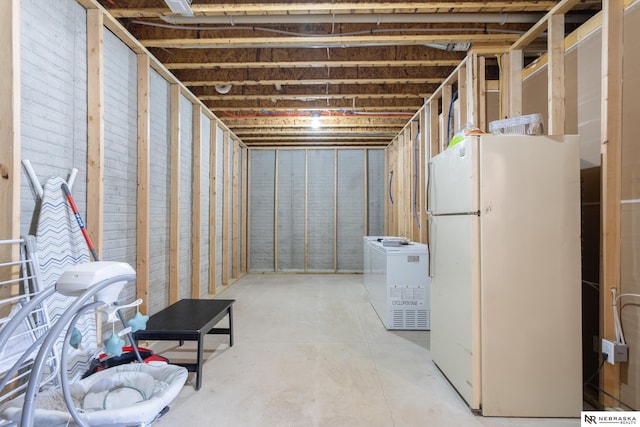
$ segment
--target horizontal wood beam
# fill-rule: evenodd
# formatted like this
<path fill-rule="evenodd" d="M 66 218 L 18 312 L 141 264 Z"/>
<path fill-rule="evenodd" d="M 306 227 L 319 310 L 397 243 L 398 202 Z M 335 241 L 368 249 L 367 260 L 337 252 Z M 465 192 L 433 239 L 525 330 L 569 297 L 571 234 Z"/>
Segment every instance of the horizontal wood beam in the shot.
<path fill-rule="evenodd" d="M 402 46 L 421 45 L 431 43 L 459 43 L 466 42 L 499 43 L 509 44 L 514 42 L 518 39 L 518 35 L 508 34 L 450 34 L 441 34 L 391 35 L 385 34 L 378 36 L 354 36 L 292 37 L 251 37 L 229 38 L 183 38 L 149 39 L 139 41 L 146 47 L 177 48 L 260 48 L 291 47 L 308 48 L 339 47 L 351 47 L 374 44 L 381 46 Z"/>
<path fill-rule="evenodd" d="M 182 81 L 187 87 L 206 86 L 204 87 L 219 86 L 223 86 L 229 84 L 236 86 L 264 86 L 285 85 L 290 86 L 338 84 L 360 85 L 365 84 L 440 84 L 445 79 L 441 78 L 407 78 L 403 79 L 389 77 L 391 78 L 369 79 L 335 79 L 313 80 L 244 80 L 222 81 L 209 80 L 207 81 Z"/>
<path fill-rule="evenodd" d="M 165 65 L 169 70 L 192 69 L 225 69 L 264 68 L 341 68 L 357 67 L 359 68 L 382 67 L 456 67 L 461 60 L 458 59 L 444 60 L 405 60 L 371 61 L 358 60 L 350 61 L 297 61 L 245 62 L 227 62 L 223 63 L 217 62 L 186 62 L 166 63 Z"/>
<path fill-rule="evenodd" d="M 219 116 L 225 118 L 224 112 L 229 113 L 238 113 L 238 118 L 242 118 L 242 113 L 256 113 L 258 110 L 261 114 L 280 113 L 302 112 L 313 113 L 314 111 L 321 112 L 340 112 L 346 110 L 361 112 L 386 112 L 412 114 L 423 105 L 418 103 L 414 105 L 384 106 L 360 106 L 354 107 L 350 106 L 340 107 L 318 108 L 292 107 L 278 107 L 262 108 L 258 106 L 248 107 L 236 107 L 230 106 L 224 108 L 218 105 L 212 112 L 223 113 Z M 227 117 L 234 117 L 234 115 L 227 114 Z"/>
<path fill-rule="evenodd" d="M 266 127 L 277 127 L 284 128 L 288 127 L 297 128 L 301 126 L 309 127 L 313 120 L 318 119 L 321 121 L 323 127 L 338 128 L 359 126 L 357 127 L 388 127 L 393 125 L 404 126 L 411 116 L 410 114 L 401 114 L 403 115 L 392 116 L 382 115 L 377 117 L 353 115 L 338 115 L 332 116 L 320 115 L 319 117 L 307 116 L 303 117 L 297 116 L 281 116 L 269 117 L 268 115 L 264 116 L 248 118 L 222 118 L 223 121 L 236 132 L 241 132 L 245 129 L 253 128 L 257 128 L 262 130 Z"/>
<path fill-rule="evenodd" d="M 368 127 L 357 127 L 333 129 L 329 128 L 323 128 L 316 130 L 309 127 L 285 128 L 274 127 L 265 129 L 256 129 L 252 128 L 246 129 L 239 129 L 235 130 L 237 136 L 244 140 L 246 136 L 281 135 L 287 135 L 292 136 L 297 135 L 321 137 L 327 137 L 330 132 L 332 137 L 340 135 L 345 136 L 350 136 L 354 134 L 358 134 L 367 137 L 395 135 L 402 129 L 402 125 L 393 127 L 377 128 L 373 131 Z"/>
<path fill-rule="evenodd" d="M 308 100 L 347 99 L 397 99 L 401 98 L 405 99 L 426 98 L 432 95 L 430 93 L 414 94 L 388 93 L 371 93 L 355 94 L 313 94 L 291 95 L 281 95 L 277 94 L 269 95 L 208 95 L 198 96 L 201 101 L 211 101 L 218 100 L 225 101 L 260 100 L 297 100 L 304 101 Z"/>

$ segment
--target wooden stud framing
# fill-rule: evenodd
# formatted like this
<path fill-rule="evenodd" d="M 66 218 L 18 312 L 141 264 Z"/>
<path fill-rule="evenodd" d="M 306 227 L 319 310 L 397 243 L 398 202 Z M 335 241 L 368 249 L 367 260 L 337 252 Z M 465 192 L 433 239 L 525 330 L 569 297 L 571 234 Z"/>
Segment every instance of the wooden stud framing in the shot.
<path fill-rule="evenodd" d="M 308 149 L 305 149 L 305 185 L 304 208 L 305 215 L 304 222 L 304 271 L 307 272 L 308 270 Z"/>
<path fill-rule="evenodd" d="M 242 190 L 241 213 L 241 248 L 240 271 L 241 275 L 247 273 L 247 213 L 248 191 L 248 151 L 246 148 L 242 150 L 242 163 L 241 167 L 242 179 Z"/>
<path fill-rule="evenodd" d="M 368 170 L 369 166 L 368 157 L 368 150 L 366 147 L 363 151 L 363 159 L 364 183 L 363 187 L 364 192 L 363 197 L 364 202 L 363 235 L 369 235 L 369 193 L 368 189 L 369 185 L 368 174 L 369 176 Z"/>
<path fill-rule="evenodd" d="M 477 54 L 470 54 L 468 57 L 466 73 L 465 80 L 466 78 L 466 108 L 465 123 L 470 123 L 476 127 L 478 124 L 478 107 L 477 103 L 478 99 L 478 58 Z"/>
<path fill-rule="evenodd" d="M 232 260 L 231 264 L 232 278 L 237 279 L 239 276 L 239 230 L 238 223 L 240 212 L 239 184 L 240 166 L 239 158 L 240 156 L 240 146 L 238 141 L 234 138 L 233 143 L 233 151 L 232 184 Z"/>
<path fill-rule="evenodd" d="M 143 299 L 140 308 L 141 312 L 148 313 L 150 269 L 149 264 L 150 251 L 149 242 L 150 234 L 149 230 L 150 218 L 150 64 L 149 57 L 145 54 L 137 54 L 138 101 L 137 116 L 137 203 L 136 208 L 137 220 L 136 243 L 137 247 L 136 264 L 136 297 Z"/>
<path fill-rule="evenodd" d="M 181 152 L 180 129 L 180 87 L 173 83 L 170 87 L 170 142 L 171 160 L 170 185 L 171 189 L 170 200 L 170 222 L 169 277 L 169 304 L 173 304 L 179 300 L 179 285 L 180 281 L 179 270 L 180 261 L 179 257 L 180 223 L 180 164 Z"/>
<path fill-rule="evenodd" d="M 440 148 L 438 152 L 444 151 L 449 143 L 447 136 L 451 137 L 451 135 L 446 135 L 448 134 L 447 129 L 449 121 L 448 118 L 450 106 L 452 98 L 452 85 L 448 84 L 442 87 L 442 113 L 443 123 L 440 141 Z"/>
<path fill-rule="evenodd" d="M 467 120 L 468 102 L 469 101 L 468 96 L 468 71 L 473 65 L 467 60 L 464 65 L 458 69 L 458 113 L 455 117 L 454 125 L 449 137 L 452 138 L 455 133 L 461 130 Z"/>
<path fill-rule="evenodd" d="M 247 259 L 247 271 L 250 272 L 251 270 L 251 253 L 250 249 L 251 243 L 250 239 L 251 233 L 251 216 L 252 212 L 251 207 L 251 199 L 248 195 L 247 200 L 247 222 L 245 227 L 247 235 L 246 247 Z M 247 183 L 246 185 L 247 193 L 249 192 L 251 179 L 251 157 L 252 149 L 247 149 Z"/>
<path fill-rule="evenodd" d="M 217 257 L 216 243 L 217 237 L 217 222 L 216 218 L 217 200 L 217 142 L 218 128 L 216 120 L 210 120 L 210 142 L 209 169 L 210 173 L 209 182 L 209 270 L 209 287 L 208 291 L 210 295 L 216 295 L 216 279 Z"/>
<path fill-rule="evenodd" d="M 498 58 L 500 71 L 499 80 L 499 91 L 500 95 L 499 106 L 499 118 L 503 119 L 509 116 L 510 114 L 509 110 L 511 101 L 510 92 L 510 86 L 509 81 L 512 74 L 510 64 L 511 57 L 509 53 L 499 54 Z"/>
<path fill-rule="evenodd" d="M 0 72 L 3 77 L 0 81 L 0 239 L 14 240 L 20 237 L 20 185 L 21 181 L 20 168 L 21 147 L 20 116 L 21 107 L 20 84 L 20 0 L 10 0 L 0 3 L 0 44 L 3 48 L 3 61 L 0 61 Z M 0 245 L 0 261 L 19 260 L 19 250 L 17 245 Z M 16 268 L 9 272 L 4 269 L 1 274 L 0 281 L 12 280 L 18 277 L 19 272 Z M 0 290 L 0 298 L 4 298 L 19 292 L 4 286 Z"/>
<path fill-rule="evenodd" d="M 404 160 L 404 134 L 402 131 L 398 136 L 394 142 L 395 162 L 394 184 L 395 206 L 395 230 L 397 236 L 405 236 L 404 221 L 404 210 L 405 190 L 404 179 L 405 175 Z"/>
<path fill-rule="evenodd" d="M 200 299 L 201 285 L 201 274 L 200 270 L 201 264 L 201 242 L 202 233 L 201 224 L 202 220 L 201 203 L 202 152 L 201 129 L 201 118 L 202 110 L 200 105 L 193 104 L 192 137 L 192 168 L 193 172 L 192 191 L 192 245 L 191 268 L 192 275 L 191 280 L 191 298 L 196 299 Z"/>
<path fill-rule="evenodd" d="M 602 124 L 601 128 L 602 178 L 602 256 L 600 306 L 600 338 L 615 339 L 615 332 L 612 305 L 612 296 L 610 289 L 615 288 L 620 294 L 621 238 L 621 189 L 622 115 L 622 87 L 623 7 L 622 0 L 604 0 L 603 5 L 602 34 L 602 52 L 606 52 L 602 64 L 602 106 L 601 110 Z M 618 399 L 620 391 L 620 365 L 606 364 L 600 375 L 600 387 Z M 618 404 L 603 395 L 602 402 L 605 406 L 618 406 Z"/>
<path fill-rule="evenodd" d="M 426 215 L 427 208 L 426 185 L 426 179 L 427 163 L 430 159 L 427 144 L 427 110 L 425 106 L 420 110 L 419 119 L 419 125 L 420 137 L 418 142 L 419 144 L 419 186 L 420 202 L 419 206 L 420 232 L 420 237 L 419 241 L 422 243 L 427 243 L 428 235 L 427 236 Z"/>
<path fill-rule="evenodd" d="M 507 105 L 507 114 L 511 117 L 516 117 L 522 115 L 523 107 L 522 71 L 523 67 L 523 50 L 512 50 L 508 53 L 509 57 L 509 66 L 508 73 L 505 77 L 507 78 L 507 83 L 509 87 L 509 101 Z"/>
<path fill-rule="evenodd" d="M 0 235 L 2 239 L 18 239 L 20 232 L 20 159 L 21 155 L 20 124 L 21 98 L 20 93 L 20 0 L 11 0 L 3 2 L 0 6 L 0 43 L 3 47 L 3 61 L 0 61 L 0 72 L 3 77 L 0 81 L 0 199 L 1 206 L 0 225 Z M 18 260 L 18 253 L 15 248 L 7 249 L 14 253 L 3 253 L 1 260 Z"/>
<path fill-rule="evenodd" d="M 104 176 L 104 39 L 104 15 L 102 11 L 90 8 L 87 12 L 87 112 L 88 116 L 87 135 L 87 229 L 91 231 L 92 238 L 98 257 L 102 258 L 104 220 L 103 222 L 104 188 L 103 184 Z"/>
<path fill-rule="evenodd" d="M 487 94 L 486 69 L 486 62 L 484 56 L 479 56 L 478 59 L 478 115 L 477 119 L 478 127 L 484 132 L 488 132 L 487 117 L 487 99 L 486 94 Z"/>
<path fill-rule="evenodd" d="M 278 273 L 278 253 L 279 249 L 278 240 L 279 236 L 278 229 L 278 202 L 279 170 L 279 150 L 275 149 L 275 154 L 274 191 L 274 256 L 274 271 Z"/>
<path fill-rule="evenodd" d="M 388 205 L 388 184 L 387 180 L 389 175 L 390 168 L 389 167 L 389 156 L 390 158 L 389 150 L 389 146 L 384 148 L 384 190 L 383 201 L 384 199 L 383 208 L 383 235 L 389 235 L 389 223 L 390 211 Z"/>
<path fill-rule="evenodd" d="M 334 200 L 334 210 L 333 208 L 334 216 L 333 243 L 333 258 L 334 272 L 337 272 L 338 267 L 337 258 L 337 240 L 338 218 L 338 214 L 337 210 L 338 206 L 337 200 L 338 196 L 338 153 L 337 149 L 334 149 L 334 186 L 333 190 Z"/>
<path fill-rule="evenodd" d="M 420 242 L 421 238 L 421 211 L 420 207 L 423 196 L 420 192 L 420 181 L 422 180 L 422 176 L 420 173 L 420 153 L 422 152 L 420 149 L 420 141 L 419 134 L 420 130 L 419 121 L 414 119 L 411 123 L 411 142 L 410 146 L 411 154 L 411 180 L 411 191 L 412 197 L 410 203 L 410 207 L 412 230 L 412 240 Z"/>
<path fill-rule="evenodd" d="M 565 113 L 565 108 L 564 63 L 565 59 L 564 40 L 564 15 L 554 15 L 549 18 L 548 27 L 548 114 L 548 133 L 551 135 L 564 135 Z"/>
<path fill-rule="evenodd" d="M 412 127 L 408 126 L 404 128 L 404 144 L 403 148 L 404 158 L 404 172 L 403 170 L 405 189 L 406 187 L 404 205 L 405 207 L 403 215 L 404 221 L 404 236 L 405 236 L 413 241 L 413 217 L 412 213 L 413 187 L 413 157 L 412 152 L 413 140 Z"/>
<path fill-rule="evenodd" d="M 226 130 L 223 133 L 223 171 L 222 218 L 222 285 L 226 287 L 229 283 L 229 230 L 230 190 L 229 186 L 230 182 L 230 158 L 232 146 L 231 147 L 232 142 L 230 132 Z"/>
<path fill-rule="evenodd" d="M 428 116 L 427 120 L 429 124 L 428 128 L 429 130 L 429 159 L 436 155 L 440 152 L 440 141 L 439 137 L 440 133 L 439 126 L 439 116 L 438 99 L 433 99 L 428 102 Z"/>

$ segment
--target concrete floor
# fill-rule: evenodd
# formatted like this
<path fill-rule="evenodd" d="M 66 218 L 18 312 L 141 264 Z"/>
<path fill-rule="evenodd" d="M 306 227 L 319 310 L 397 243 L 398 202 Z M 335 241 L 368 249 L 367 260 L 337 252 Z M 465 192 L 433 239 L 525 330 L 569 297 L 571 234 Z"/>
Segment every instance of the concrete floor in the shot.
<path fill-rule="evenodd" d="M 266 274 L 245 276 L 218 296 L 235 300 L 234 309 L 235 344 L 230 349 L 227 336 L 213 335 L 206 337 L 203 385 L 198 392 L 192 387 L 193 373 L 166 415 L 154 425 L 163 426 L 278 427 L 282 426 L 375 427 L 400 427 L 423 426 L 436 427 L 579 426 L 579 419 L 543 419 L 487 418 L 474 415 L 432 362 L 429 349 L 429 333 L 425 331 L 387 331 L 371 306 L 360 275 L 343 275 Z M 189 345 L 177 349 L 177 343 L 156 343 L 151 346 L 173 360 L 187 359 Z"/>

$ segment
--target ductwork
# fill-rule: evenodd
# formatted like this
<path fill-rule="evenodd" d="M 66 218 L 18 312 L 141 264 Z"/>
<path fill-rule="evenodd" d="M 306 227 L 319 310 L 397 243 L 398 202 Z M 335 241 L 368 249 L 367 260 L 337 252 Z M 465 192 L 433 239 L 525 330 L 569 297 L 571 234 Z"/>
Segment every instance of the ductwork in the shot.
<path fill-rule="evenodd" d="M 416 14 L 318 14 L 296 15 L 244 15 L 222 16 L 162 16 L 163 21 L 173 24 L 207 24 L 232 25 L 279 24 L 302 23 L 367 23 L 374 24 L 397 23 L 494 23 L 498 24 L 517 23 L 536 23 L 545 15 L 541 13 L 514 13 L 510 14 L 500 13 L 420 13 Z M 165 0 L 169 2 L 173 0 Z"/>

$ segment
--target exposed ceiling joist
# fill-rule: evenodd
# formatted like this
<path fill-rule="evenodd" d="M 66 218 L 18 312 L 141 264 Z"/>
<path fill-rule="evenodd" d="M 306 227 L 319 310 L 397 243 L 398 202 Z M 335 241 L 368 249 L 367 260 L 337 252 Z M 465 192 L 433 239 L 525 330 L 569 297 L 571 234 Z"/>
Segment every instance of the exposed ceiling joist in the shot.
<path fill-rule="evenodd" d="M 527 42 L 534 41 L 524 55 L 534 55 L 542 26 L 537 21 L 551 10 L 570 14 L 566 22 L 567 32 L 579 21 L 599 11 L 601 0 L 577 0 L 559 11 L 556 0 L 467 0 L 419 2 L 293 1 L 263 2 L 247 0 L 219 3 L 214 0 L 191 0 L 192 18 L 171 13 L 164 0 L 98 0 L 103 6 L 232 131 L 249 147 L 290 147 L 383 146 L 390 142 L 465 56 L 469 46 L 475 52 L 489 55 L 506 51 L 529 30 Z M 487 78 L 498 78 L 497 63 L 487 56 Z M 311 128 L 313 116 L 320 116 L 322 128 L 316 130 Z"/>

